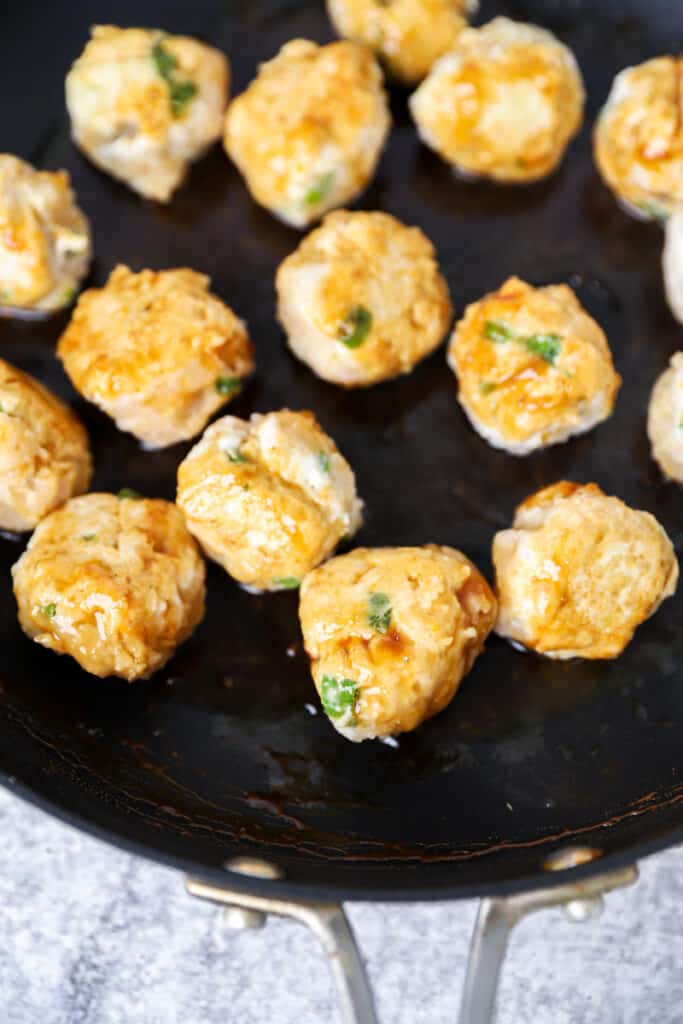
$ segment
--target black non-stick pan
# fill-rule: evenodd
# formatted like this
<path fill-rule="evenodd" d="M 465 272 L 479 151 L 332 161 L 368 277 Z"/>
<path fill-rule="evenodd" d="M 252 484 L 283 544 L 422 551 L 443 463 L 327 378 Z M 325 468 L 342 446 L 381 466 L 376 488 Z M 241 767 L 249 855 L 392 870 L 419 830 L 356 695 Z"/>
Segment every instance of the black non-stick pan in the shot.
<path fill-rule="evenodd" d="M 148 683 L 101 681 L 28 641 L 18 628 L 9 572 L 25 539 L 0 538 L 0 766 L 2 782 L 66 820 L 117 844 L 209 879 L 225 878 L 222 862 L 238 853 L 263 857 L 284 869 L 280 883 L 235 877 L 234 884 L 248 889 L 277 885 L 284 894 L 351 899 L 444 898 L 514 890 L 545 883 L 544 861 L 557 846 L 588 845 L 601 853 L 603 867 L 683 839 L 683 594 L 667 602 L 617 661 L 559 663 L 524 654 L 493 638 L 448 710 L 393 745 L 342 740 L 321 713 L 302 650 L 295 593 L 249 596 L 215 566 L 209 567 L 207 619 L 169 665 Z M 386 210 L 423 229 L 436 245 L 457 311 L 513 273 L 537 284 L 568 281 L 607 333 L 624 383 L 613 418 L 582 438 L 522 460 L 491 449 L 471 430 L 458 407 L 443 348 L 401 380 L 350 393 L 321 382 L 288 354 L 274 316 L 274 272 L 301 237 L 257 207 L 219 146 L 197 165 L 169 207 L 144 201 L 93 168 L 70 143 L 62 96 L 63 77 L 94 21 L 158 26 L 201 36 L 229 54 L 237 92 L 290 37 L 333 38 L 322 5 L 290 0 L 180 3 L 136 2 L 12 6 L 2 17 L 1 146 L 48 168 L 66 167 L 94 227 L 95 255 L 92 283 L 100 284 L 119 260 L 137 269 L 188 266 L 210 274 L 215 291 L 247 320 L 257 348 L 258 373 L 229 411 L 242 415 L 282 407 L 313 409 L 354 467 L 367 511 L 359 545 L 445 543 L 463 549 L 490 576 L 490 540 L 528 493 L 559 478 L 591 482 L 658 517 L 680 550 L 683 532 L 682 490 L 663 481 L 649 454 L 644 421 L 650 387 L 683 337 L 665 304 L 660 275 L 661 228 L 627 218 L 602 183 L 591 160 L 591 128 L 615 73 L 622 67 L 681 47 L 683 8 L 669 0 L 513 0 L 482 3 L 477 24 L 499 13 L 548 26 L 574 50 L 587 82 L 586 124 L 555 176 L 527 188 L 463 183 L 417 142 L 402 91 L 392 94 L 395 125 L 376 178 L 358 205 Z M 66 313 L 42 323 L 0 322 L 0 353 L 73 402 L 89 429 L 95 456 L 94 490 L 133 489 L 173 499 L 176 467 L 190 445 L 148 453 L 72 391 L 53 353 Z"/>

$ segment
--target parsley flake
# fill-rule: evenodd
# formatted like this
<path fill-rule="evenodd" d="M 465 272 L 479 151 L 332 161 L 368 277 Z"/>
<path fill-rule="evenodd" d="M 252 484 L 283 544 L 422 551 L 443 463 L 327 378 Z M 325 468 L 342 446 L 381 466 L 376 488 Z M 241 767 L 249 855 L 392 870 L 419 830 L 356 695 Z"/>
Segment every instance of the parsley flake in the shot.
<path fill-rule="evenodd" d="M 41 611 L 48 619 L 52 619 L 55 617 L 57 609 L 54 603 L 51 602 L 41 607 Z"/>
<path fill-rule="evenodd" d="M 227 457 L 230 462 L 236 464 L 246 463 L 248 460 L 246 456 L 242 454 L 239 450 L 225 452 Z"/>
<path fill-rule="evenodd" d="M 351 308 L 339 327 L 339 340 L 348 348 L 355 349 L 361 346 L 366 339 L 372 327 L 373 317 L 371 312 L 360 304 Z"/>
<path fill-rule="evenodd" d="M 138 492 L 132 488 L 124 487 L 119 490 L 117 496 L 121 500 L 128 499 L 137 500 L 141 499 L 142 495 Z"/>
<path fill-rule="evenodd" d="M 370 626 L 378 632 L 383 634 L 388 631 L 391 621 L 392 610 L 390 599 L 385 593 L 375 592 L 370 595 L 368 602 L 367 618 Z"/>
<path fill-rule="evenodd" d="M 484 395 L 488 395 L 492 393 L 497 387 L 497 383 L 482 379 L 479 383 L 479 388 L 480 392 Z"/>
<path fill-rule="evenodd" d="M 87 533 L 80 536 L 80 540 L 85 541 L 90 541 L 94 540 L 97 536 L 97 534 L 95 533 Z"/>
<path fill-rule="evenodd" d="M 317 453 L 318 462 L 321 469 L 324 473 L 328 474 L 330 471 L 330 461 L 329 454 L 322 450 Z"/>
<path fill-rule="evenodd" d="M 348 725 L 354 725 L 356 720 L 355 705 L 359 690 L 358 684 L 353 680 L 346 678 L 338 679 L 324 674 L 321 684 L 321 701 L 326 714 L 331 718 L 345 718 Z"/>

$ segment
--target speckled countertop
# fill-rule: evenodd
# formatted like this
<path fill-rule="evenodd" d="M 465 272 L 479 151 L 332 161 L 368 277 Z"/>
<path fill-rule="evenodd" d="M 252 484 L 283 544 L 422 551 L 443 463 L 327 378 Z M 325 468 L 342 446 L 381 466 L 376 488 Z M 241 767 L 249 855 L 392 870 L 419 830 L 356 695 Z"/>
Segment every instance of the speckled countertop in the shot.
<path fill-rule="evenodd" d="M 0 834 L 2 838 L 0 885 L 0 1018 L 3 1024 L 300 1024 L 335 1024 L 339 1021 L 325 961 L 312 936 L 295 923 L 273 919 L 261 932 L 233 932 L 225 927 L 220 910 L 187 897 L 179 874 L 107 846 L 62 824 L 0 790 Z M 602 918 L 580 925 L 570 923 L 557 911 L 545 911 L 523 921 L 514 935 L 500 994 L 499 1024 L 678 1024 L 683 1021 L 683 926 L 679 910 L 683 896 L 683 848 L 677 848 L 643 861 L 638 886 L 610 894 Z M 455 1024 L 475 903 L 350 906 L 349 913 L 369 967 L 382 1024 Z"/>

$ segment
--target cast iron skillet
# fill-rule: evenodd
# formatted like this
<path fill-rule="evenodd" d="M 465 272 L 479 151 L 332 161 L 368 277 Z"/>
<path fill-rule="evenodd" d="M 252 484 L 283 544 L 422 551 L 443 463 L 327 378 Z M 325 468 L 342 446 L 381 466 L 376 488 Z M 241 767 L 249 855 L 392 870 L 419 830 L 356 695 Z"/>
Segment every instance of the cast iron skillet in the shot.
<path fill-rule="evenodd" d="M 24 639 L 16 622 L 9 572 L 24 541 L 0 539 L 0 781 L 66 820 L 117 844 L 209 878 L 226 878 L 222 863 L 237 852 L 265 857 L 285 869 L 282 884 L 233 877 L 232 883 L 253 890 L 276 884 L 289 894 L 364 899 L 460 897 L 540 885 L 550 878 L 541 867 L 553 848 L 576 844 L 593 846 L 612 864 L 683 839 L 683 720 L 681 597 L 668 601 L 618 661 L 557 663 L 518 653 L 494 637 L 448 710 L 392 747 L 378 743 L 350 744 L 337 735 L 321 713 L 299 640 L 296 594 L 250 597 L 214 566 L 209 567 L 207 620 L 163 672 L 146 684 L 98 680 Z M 645 415 L 650 386 L 681 341 L 681 332 L 666 308 L 660 278 L 661 229 L 629 219 L 620 211 L 593 168 L 589 131 L 615 72 L 626 65 L 681 48 L 683 17 L 668 0 L 484 2 L 477 23 L 499 13 L 548 26 L 573 48 L 587 81 L 587 124 L 556 175 L 532 188 L 463 184 L 417 142 L 401 93 L 393 94 L 395 127 L 374 182 L 358 205 L 386 210 L 422 227 L 437 247 L 457 311 L 513 273 L 539 284 L 568 280 L 607 332 L 624 382 L 614 417 L 587 436 L 523 460 L 492 450 L 467 426 L 441 349 L 405 379 L 351 394 L 322 383 L 288 354 L 274 318 L 273 272 L 300 237 L 255 206 L 219 146 L 196 169 L 168 208 L 143 201 L 92 168 L 69 142 L 60 85 L 93 20 L 154 25 L 201 35 L 229 53 L 240 92 L 258 64 L 295 35 L 327 42 L 332 34 L 321 5 L 289 1 L 229 4 L 200 0 L 191 7 L 161 3 L 82 4 L 75 23 L 65 23 L 58 11 L 12 10 L 7 27 L 2 145 L 50 168 L 67 167 L 95 232 L 94 283 L 101 284 L 118 260 L 138 268 L 188 265 L 211 275 L 215 289 L 248 321 L 257 349 L 259 373 L 229 410 L 239 415 L 281 407 L 312 408 L 354 466 L 368 510 L 359 545 L 446 543 L 464 549 L 487 574 L 492 533 L 509 523 L 515 505 L 531 491 L 561 478 L 592 482 L 657 516 L 681 549 L 680 489 L 663 482 L 647 451 Z M 52 352 L 67 315 L 42 324 L 0 323 L 0 353 L 72 400 L 90 431 L 97 466 L 93 489 L 135 488 L 147 494 L 173 499 L 176 467 L 189 445 L 149 454 L 73 393 Z"/>

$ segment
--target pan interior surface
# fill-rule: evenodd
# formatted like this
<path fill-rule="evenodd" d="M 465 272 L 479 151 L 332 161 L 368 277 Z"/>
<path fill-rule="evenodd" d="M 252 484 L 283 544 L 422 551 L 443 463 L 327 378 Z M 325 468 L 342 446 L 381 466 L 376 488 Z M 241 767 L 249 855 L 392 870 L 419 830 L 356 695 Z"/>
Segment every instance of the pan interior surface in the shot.
<path fill-rule="evenodd" d="M 667 602 L 617 661 L 558 663 L 519 653 L 493 637 L 448 710 L 396 744 L 351 744 L 336 734 L 321 712 L 301 646 L 295 593 L 250 597 L 215 566 L 208 568 L 207 619 L 167 667 L 147 684 L 99 681 L 22 637 L 9 578 L 26 538 L 0 540 L 0 768 L 5 781 L 67 818 L 132 848 L 210 876 L 239 851 L 277 862 L 293 890 L 353 898 L 464 895 L 526 885 L 543 878 L 542 863 L 557 846 L 590 845 L 609 858 L 683 837 L 683 637 L 680 597 Z M 301 237 L 257 207 L 219 146 L 199 163 L 168 208 L 144 201 L 93 168 L 72 146 L 60 97 L 58 118 L 40 124 L 28 143 L 15 111 L 16 151 L 46 168 L 66 167 L 93 226 L 96 259 L 89 283 L 100 285 L 119 261 L 138 269 L 189 266 L 211 275 L 214 290 L 248 321 L 259 371 L 229 410 L 239 416 L 275 408 L 312 409 L 354 467 L 367 514 L 358 545 L 444 543 L 464 550 L 489 577 L 493 532 L 510 524 L 515 505 L 532 491 L 560 479 L 591 482 L 658 517 L 680 551 L 683 530 L 680 489 L 663 481 L 649 454 L 644 424 L 650 388 L 682 337 L 664 301 L 660 268 L 662 228 L 627 218 L 602 183 L 591 159 L 591 129 L 617 70 L 682 46 L 683 19 L 672 3 L 513 0 L 483 3 L 476 24 L 500 14 L 549 27 L 575 51 L 587 85 L 586 124 L 555 175 L 529 187 L 463 183 L 417 141 L 401 90 L 391 93 L 395 125 L 375 179 L 358 206 L 385 210 L 423 229 L 436 246 L 458 318 L 466 305 L 514 274 L 536 284 L 567 281 L 606 332 L 624 383 L 612 419 L 587 435 L 521 460 L 492 449 L 471 430 L 460 411 L 443 347 L 401 380 L 350 393 L 321 382 L 288 354 L 274 315 L 274 272 Z M 95 461 L 94 490 L 133 489 L 173 500 L 176 467 L 190 445 L 149 453 L 73 392 L 53 353 L 66 313 L 41 323 L 0 321 L 0 353 L 72 402 L 90 432 Z M 139 2 L 107 13 L 117 23 L 155 25 L 199 35 L 226 51 L 232 61 L 234 93 L 242 90 L 262 62 L 292 37 L 333 38 L 322 4 L 286 2 L 163 4 Z M 42 86 L 54 91 L 106 5 L 84 4 L 77 25 L 53 27 L 52 52 Z M 12 61 L 18 75 L 31 59 L 27 42 L 39 49 L 55 10 L 34 38 L 27 14 L 18 13 Z"/>

